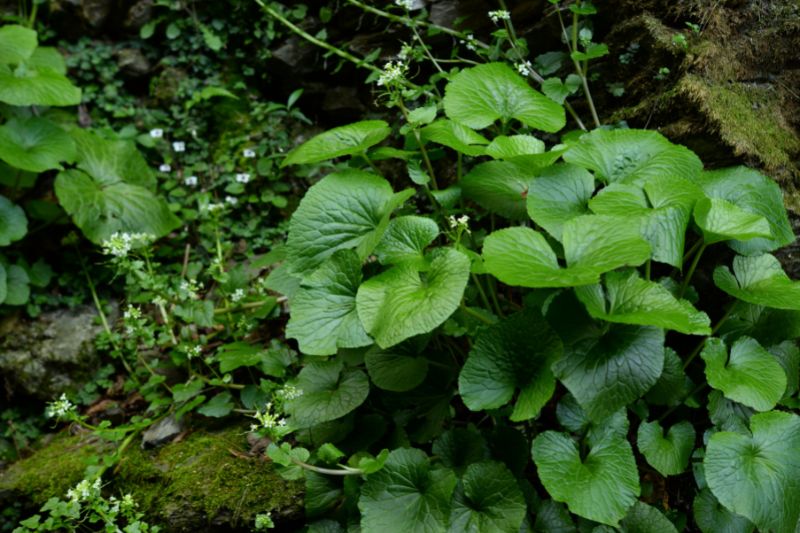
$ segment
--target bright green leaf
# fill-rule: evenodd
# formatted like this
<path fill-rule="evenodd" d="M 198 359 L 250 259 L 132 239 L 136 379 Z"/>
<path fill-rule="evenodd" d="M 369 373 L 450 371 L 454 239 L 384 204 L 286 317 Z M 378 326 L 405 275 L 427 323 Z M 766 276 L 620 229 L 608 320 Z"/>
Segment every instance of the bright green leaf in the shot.
<path fill-rule="evenodd" d="M 666 434 L 658 421 L 641 423 L 638 430 L 637 445 L 649 464 L 664 476 L 677 475 L 685 471 L 688 465 L 694 446 L 696 435 L 694 428 L 689 422 L 684 420 L 670 427 Z"/>
<path fill-rule="evenodd" d="M 555 389 L 555 379 L 550 367 L 562 354 L 564 345 L 537 311 L 525 311 L 513 315 L 479 333 L 459 377 L 459 392 L 466 406 L 473 411 L 498 408 L 510 402 L 515 392 L 519 391 L 510 420 L 523 421 L 536 417 L 541 409 L 552 396 Z"/>
<path fill-rule="evenodd" d="M 450 148 L 465 155 L 472 156 L 479 156 L 484 154 L 489 141 L 484 137 L 478 133 L 464 125 L 450 120 L 440 119 L 420 130 L 420 134 L 422 142 L 433 142 Z"/>
<path fill-rule="evenodd" d="M 530 87 L 526 81 L 510 67 L 503 63 L 491 63 L 462 70 L 452 79 L 445 88 L 444 106 L 446 115 L 451 119 L 475 129 L 485 128 L 500 120 L 505 123 L 515 119 L 530 127 L 549 132 L 555 132 L 563 128 L 566 122 L 565 112 L 562 106 Z"/>
<path fill-rule="evenodd" d="M 729 240 L 737 239 L 743 241 L 758 237 L 770 238 L 772 234 L 768 221 L 762 216 L 749 213 L 730 202 L 718 198 L 706 199 L 698 201 L 694 210 L 694 219 L 698 226 L 703 231 L 704 243 L 709 244 Z"/>
<path fill-rule="evenodd" d="M 391 220 L 381 240 L 375 249 L 375 253 L 381 263 L 386 265 L 390 264 L 411 263 L 418 265 L 424 263 L 424 251 L 436 238 L 439 234 L 438 225 L 431 218 L 416 216 L 402 216 Z"/>
<path fill-rule="evenodd" d="M 542 154 L 546 151 L 544 142 L 530 135 L 515 135 L 509 136 L 501 135 L 494 138 L 490 144 L 486 147 L 486 155 L 490 156 L 495 159 L 507 160 L 520 156 Z"/>
<path fill-rule="evenodd" d="M 510 219 L 523 219 L 526 214 L 526 197 L 530 183 L 535 174 L 535 169 L 508 161 L 491 161 L 479 164 L 472 168 L 460 181 L 462 192 L 465 197 L 474 201 L 489 211 Z"/>
<path fill-rule="evenodd" d="M 198 413 L 208 417 L 221 418 L 227 416 L 232 411 L 235 406 L 230 393 L 226 391 L 216 395 L 205 404 L 197 409 Z"/>
<path fill-rule="evenodd" d="M 756 340 L 748 337 L 742 337 L 732 344 L 729 357 L 724 341 L 715 337 L 707 340 L 701 355 L 706 364 L 705 373 L 710 386 L 723 392 L 726 397 L 760 411 L 767 411 L 773 408 L 783 396 L 787 386 L 786 374 L 776 357 L 760 346 Z"/>
<path fill-rule="evenodd" d="M 584 169 L 571 164 L 558 164 L 547 168 L 540 172 L 530 184 L 527 194 L 527 211 L 531 219 L 557 239 L 561 241 L 563 228 L 566 222 L 580 215 L 588 213 L 587 204 L 594 191 L 594 179 L 590 173 Z"/>
<path fill-rule="evenodd" d="M 37 32 L 24 26 L 8 24 L 0 27 L 0 64 L 18 64 L 26 61 L 34 52 L 37 46 Z"/>
<path fill-rule="evenodd" d="M 355 409 L 365 401 L 369 391 L 369 379 L 361 370 L 345 368 L 340 361 L 309 362 L 300 372 L 294 384 L 302 393 L 299 397 L 286 401 L 285 411 L 292 416 L 293 425 L 300 428 L 309 427 L 340 418 Z"/>
<path fill-rule="evenodd" d="M 81 103 L 81 90 L 73 85 L 67 77 L 60 73 L 45 67 L 37 67 L 33 65 L 24 63 L 13 69 L 0 64 L 0 101 L 15 106 L 73 106 Z"/>
<path fill-rule="evenodd" d="M 61 162 L 73 162 L 77 155 L 75 145 L 71 137 L 62 129 L 48 120 L 36 117 L 24 119 L 13 119 L 0 126 L 0 158 L 14 167 L 33 172 L 41 172 L 52 169 L 62 169 Z"/>
<path fill-rule="evenodd" d="M 12 202 L 4 196 L 0 195 L 0 246 L 7 246 L 14 242 L 23 238 L 27 233 L 27 218 L 23 209 Z"/>
<path fill-rule="evenodd" d="M 791 280 L 784 271 L 779 261 L 769 253 L 756 256 L 736 256 L 733 261 L 733 275 L 727 267 L 719 267 L 714 271 L 713 278 L 715 283 L 721 290 L 742 301 L 767 307 L 789 310 L 800 310 L 800 282 Z"/>
<path fill-rule="evenodd" d="M 298 164 L 306 164 L 315 163 L 348 155 L 360 154 L 387 138 L 391 132 L 389 125 L 383 120 L 371 120 L 358 122 L 329 130 L 318 135 L 289 152 L 281 164 L 282 167 Z"/>

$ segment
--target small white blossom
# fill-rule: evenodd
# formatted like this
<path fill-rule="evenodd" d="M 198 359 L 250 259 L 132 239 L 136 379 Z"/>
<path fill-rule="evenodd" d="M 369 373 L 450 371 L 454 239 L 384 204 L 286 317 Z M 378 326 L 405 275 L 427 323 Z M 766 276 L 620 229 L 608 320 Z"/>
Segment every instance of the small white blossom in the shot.
<path fill-rule="evenodd" d="M 291 385 L 286 385 L 276 393 L 282 400 L 286 401 L 295 399 L 303 395 L 303 390 Z"/>
<path fill-rule="evenodd" d="M 477 50 L 477 41 L 472 33 L 466 36 L 466 40 L 460 40 L 461 44 L 465 45 L 468 50 L 475 51 Z"/>
<path fill-rule="evenodd" d="M 407 10 L 411 10 L 414 9 L 414 4 L 415 4 L 414 0 L 395 0 L 395 4 Z"/>
<path fill-rule="evenodd" d="M 254 158 L 256 157 L 256 153 L 254 149 L 250 148 L 247 148 L 243 150 L 243 157 L 246 158 Z"/>
<path fill-rule="evenodd" d="M 46 409 L 46 416 L 52 418 L 61 418 L 74 411 L 75 407 L 69 400 L 63 392 L 58 400 L 51 402 Z"/>
<path fill-rule="evenodd" d="M 449 226 L 453 229 L 460 229 L 468 233 L 472 233 L 468 227 L 469 218 L 467 215 L 463 215 L 457 218 L 451 215 L 447 218 Z"/>
<path fill-rule="evenodd" d="M 202 355 L 202 347 L 199 345 L 193 345 L 195 346 L 187 347 L 185 351 L 185 352 L 188 358 L 191 359 L 198 357 Z"/>
<path fill-rule="evenodd" d="M 238 200 L 236 197 L 232 196 L 226 196 L 225 198 L 225 202 L 232 206 L 234 206 L 238 204 Z"/>
<path fill-rule="evenodd" d="M 186 186 L 193 187 L 197 186 L 198 182 L 198 180 L 197 176 L 191 175 L 193 176 L 189 176 L 184 179 L 184 183 Z"/>
<path fill-rule="evenodd" d="M 517 70 L 522 76 L 529 77 L 533 71 L 533 67 L 530 61 L 524 61 L 524 62 L 517 64 L 516 67 Z"/>
<path fill-rule="evenodd" d="M 492 22 L 496 24 L 501 21 L 506 21 L 510 20 L 511 16 L 509 11 L 505 10 L 497 10 L 493 11 L 488 11 L 488 15 L 492 21 Z"/>
<path fill-rule="evenodd" d="M 399 52 L 397 56 L 400 61 L 406 61 L 411 58 L 413 53 L 413 49 L 411 45 L 404 43 Z"/>
<path fill-rule="evenodd" d="M 384 65 L 384 68 L 377 81 L 377 86 L 385 86 L 402 81 L 407 70 L 407 66 L 401 62 L 389 62 Z"/>
<path fill-rule="evenodd" d="M 162 307 L 166 306 L 168 302 L 165 298 L 159 295 L 153 298 L 152 303 L 157 306 Z"/>
<path fill-rule="evenodd" d="M 233 303 L 237 303 L 244 299 L 246 295 L 245 291 L 243 289 L 239 288 L 234 291 L 231 296 L 231 300 Z"/>
<path fill-rule="evenodd" d="M 186 148 L 185 142 L 181 141 L 176 141 L 172 143 L 173 150 L 176 152 L 185 152 Z"/>
<path fill-rule="evenodd" d="M 243 184 L 247 184 L 250 180 L 251 176 L 249 173 L 237 173 L 235 177 L 236 182 Z"/>
<path fill-rule="evenodd" d="M 209 203 L 201 206 L 201 211 L 208 212 L 206 213 L 212 214 L 221 211 L 225 209 L 225 204 L 221 203 Z"/>
<path fill-rule="evenodd" d="M 110 255 L 121 258 L 127 256 L 131 249 L 149 244 L 156 239 L 153 235 L 142 233 L 115 232 L 101 244 L 102 248 L 102 252 L 106 255 Z"/>
<path fill-rule="evenodd" d="M 123 314 L 123 318 L 126 320 L 136 320 L 140 319 L 142 315 L 140 309 L 134 306 L 129 304 Z"/>
<path fill-rule="evenodd" d="M 158 139 L 163 137 L 163 129 L 157 128 L 155 128 L 150 130 L 149 134 L 151 138 Z"/>
<path fill-rule="evenodd" d="M 198 292 L 202 289 L 202 285 L 198 281 L 194 279 L 190 279 L 188 280 L 183 280 L 180 285 L 180 290 L 185 298 L 191 300 L 195 300 L 199 298 Z"/>
<path fill-rule="evenodd" d="M 171 170 L 171 166 L 168 164 L 164 163 L 159 166 L 159 171 L 164 172 L 170 172 Z"/>

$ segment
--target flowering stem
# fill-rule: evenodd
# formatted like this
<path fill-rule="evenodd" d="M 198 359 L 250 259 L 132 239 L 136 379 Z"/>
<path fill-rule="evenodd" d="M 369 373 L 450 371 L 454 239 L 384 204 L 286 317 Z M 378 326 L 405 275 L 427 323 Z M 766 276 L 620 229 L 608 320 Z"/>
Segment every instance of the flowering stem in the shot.
<path fill-rule="evenodd" d="M 596 127 L 600 127 L 601 125 L 591 94 L 588 83 L 585 70 L 581 66 L 579 61 L 572 59 L 577 73 L 581 80 L 592 117 Z M 571 56 L 573 52 L 577 52 L 578 28 L 578 23 L 579 17 L 577 13 L 573 14 L 572 39 L 570 39 L 567 32 L 560 9 L 556 7 L 556 11 L 567 46 Z"/>
<path fill-rule="evenodd" d="M 338 476 L 359 475 L 363 475 L 366 473 L 362 470 L 349 467 L 342 465 L 337 465 L 341 469 L 332 469 L 320 467 L 306 463 L 292 457 L 292 462 L 302 468 L 321 474 Z"/>
<path fill-rule="evenodd" d="M 169 316 L 163 304 L 159 300 L 156 304 L 160 314 L 170 335 L 171 341 L 173 345 L 179 344 L 172 328 Z M 154 279 L 154 272 L 150 260 L 149 253 L 145 248 L 143 255 L 148 273 L 151 279 Z"/>

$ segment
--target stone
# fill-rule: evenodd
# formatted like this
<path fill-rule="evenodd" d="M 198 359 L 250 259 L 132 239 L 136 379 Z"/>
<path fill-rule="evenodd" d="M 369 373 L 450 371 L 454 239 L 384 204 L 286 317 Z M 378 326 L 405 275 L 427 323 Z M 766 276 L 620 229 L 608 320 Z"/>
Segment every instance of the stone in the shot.
<path fill-rule="evenodd" d="M 131 30 L 137 30 L 152 19 L 153 0 L 140 0 L 130 7 L 124 21 L 124 28 Z"/>
<path fill-rule="evenodd" d="M 84 18 L 90 26 L 97 28 L 101 27 L 105 22 L 111 12 L 112 2 L 109 0 L 81 0 L 81 11 Z"/>
<path fill-rule="evenodd" d="M 131 78 L 140 78 L 148 75 L 151 69 L 151 64 L 139 48 L 124 48 L 116 52 L 117 64 L 123 74 Z"/>
<path fill-rule="evenodd" d="M 183 425 L 174 415 L 170 415 L 149 427 L 146 431 L 143 432 L 141 446 L 143 449 L 155 447 L 162 445 L 172 440 L 180 434 L 183 430 Z"/>
<path fill-rule="evenodd" d="M 14 316 L 7 318 L 0 325 L 0 373 L 8 393 L 20 392 L 44 400 L 51 400 L 65 392 L 77 390 L 85 384 L 99 366 L 99 360 L 94 344 L 95 337 L 103 331 L 102 325 L 96 323 L 97 312 L 90 306 L 82 306 L 74 309 L 63 309 L 45 312 L 35 319 L 27 319 Z"/>

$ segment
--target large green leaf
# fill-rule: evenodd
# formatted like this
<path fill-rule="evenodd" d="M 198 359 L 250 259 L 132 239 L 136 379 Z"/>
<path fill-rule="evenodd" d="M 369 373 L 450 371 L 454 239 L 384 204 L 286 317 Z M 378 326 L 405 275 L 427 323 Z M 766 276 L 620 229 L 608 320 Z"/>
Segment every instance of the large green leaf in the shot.
<path fill-rule="evenodd" d="M 462 479 L 455 491 L 450 518 L 449 531 L 453 533 L 489 533 L 518 531 L 527 514 L 527 505 L 515 478 L 505 465 L 495 462 L 482 462 L 468 466 Z"/>
<path fill-rule="evenodd" d="M 391 452 L 382 470 L 370 475 L 362 487 L 358 505 L 361 515 L 361 530 L 365 533 L 438 533 L 446 531 L 450 510 L 450 502 L 457 480 L 452 471 L 448 469 L 432 469 L 426 456 L 421 450 L 400 448 Z"/>
<path fill-rule="evenodd" d="M 679 533 L 674 524 L 657 509 L 640 501 L 637 501 L 622 521 L 621 526 L 621 533 Z"/>
<path fill-rule="evenodd" d="M 439 234 L 439 228 L 435 221 L 427 217 L 413 216 L 402 216 L 391 220 L 381 240 L 375 249 L 375 253 L 382 264 L 389 264 L 412 263 L 418 265 L 424 263 L 424 251 L 434 240 Z"/>
<path fill-rule="evenodd" d="M 7 246 L 13 242 L 22 239 L 27 233 L 27 218 L 23 209 L 12 202 L 4 196 L 0 195 L 0 246 Z"/>
<path fill-rule="evenodd" d="M 76 130 L 71 133 L 78 149 L 77 167 L 88 174 L 95 180 L 104 185 L 108 185 L 123 182 L 141 186 L 154 191 L 157 183 L 155 175 L 142 155 L 131 142 L 122 140 L 107 140 L 91 132 L 82 130 Z"/>
<path fill-rule="evenodd" d="M 356 294 L 362 278 L 361 269 L 361 262 L 354 250 L 340 250 L 330 257 L 315 271 L 304 279 L 300 289 L 291 300 L 291 316 L 286 328 L 286 337 L 297 339 L 301 351 L 306 354 L 315 355 L 331 355 L 336 353 L 339 348 L 352 348 L 370 345 L 372 341 L 366 333 L 358 317 L 356 309 Z"/>
<path fill-rule="evenodd" d="M 19 25 L 9 25 L 0 26 L 0 64 L 17 64 L 22 63 L 29 59 L 36 49 L 38 41 L 36 31 Z"/>
<path fill-rule="evenodd" d="M 308 362 L 300 372 L 294 384 L 303 394 L 286 402 L 285 411 L 292 416 L 292 422 L 295 427 L 308 427 L 340 418 L 360 406 L 366 399 L 369 392 L 369 379 L 361 370 L 344 368 L 341 361 Z"/>
<path fill-rule="evenodd" d="M 508 228 L 494 232 L 484 240 L 483 254 L 487 270 L 505 284 L 529 287 L 563 287 L 584 285 L 598 282 L 600 274 L 624 266 L 638 266 L 650 257 L 651 247 L 641 236 L 638 227 L 627 224 L 625 219 L 598 215 L 583 215 L 570 220 L 563 226 L 562 239 L 567 268 L 560 268 L 556 255 L 542 234 L 529 228 L 521 227 Z"/>
<path fill-rule="evenodd" d="M 703 488 L 695 497 L 693 503 L 693 515 L 697 525 L 703 533 L 752 533 L 754 527 L 752 523 L 744 517 L 733 513 L 720 504 L 709 488 Z"/>
<path fill-rule="evenodd" d="M 545 149 L 545 145 L 543 141 L 531 135 L 517 135 L 509 136 L 501 135 L 494 138 L 490 144 L 486 147 L 486 155 L 490 156 L 495 159 L 500 159 L 504 160 L 513 159 L 520 156 L 544 154 Z"/>
<path fill-rule="evenodd" d="M 289 152 L 281 164 L 282 167 L 295 164 L 304 164 L 315 163 L 343 156 L 363 153 L 371 147 L 381 142 L 389 136 L 391 129 L 386 121 L 378 120 L 371 120 L 359 122 L 331 129 L 316 136 Z"/>
<path fill-rule="evenodd" d="M 745 212 L 762 217 L 768 221 L 771 237 L 755 237 L 744 242 L 736 241 L 729 243 L 733 249 L 744 255 L 773 251 L 794 241 L 795 237 L 790 225 L 783 201 L 783 195 L 779 186 L 771 179 L 752 169 L 740 166 L 725 169 L 703 172 L 696 176 L 694 180 L 710 199 L 720 199 L 733 204 Z"/>
<path fill-rule="evenodd" d="M 642 422 L 638 428 L 637 445 L 649 464 L 664 476 L 676 475 L 686 471 L 694 446 L 696 435 L 694 428 L 690 422 L 684 420 L 670 427 L 665 436 L 664 430 L 658 421 L 648 422 Z"/>
<path fill-rule="evenodd" d="M 576 288 L 576 295 L 585 305 L 591 316 L 610 322 L 641 325 L 648 325 L 678 331 L 686 334 L 707 335 L 711 333 L 709 317 L 703 312 L 699 311 L 688 301 L 675 298 L 669 290 L 659 283 L 643 279 L 634 270 L 609 272 L 605 275 L 605 284 L 588 285 Z"/>
<path fill-rule="evenodd" d="M 483 155 L 489 142 L 485 137 L 464 125 L 450 120 L 442 119 L 436 121 L 420 130 L 421 141 L 426 142 L 433 142 L 450 148 L 465 155 L 473 157 Z"/>
<path fill-rule="evenodd" d="M 373 174 L 357 170 L 346 170 L 328 175 L 308 190 L 290 221 L 287 248 L 291 271 L 305 276 L 315 269 L 327 258 L 340 249 L 355 249 L 361 259 L 366 259 L 381 239 L 390 219 L 391 213 L 413 193 L 410 189 L 394 195 L 390 184 L 384 179 Z"/>
<path fill-rule="evenodd" d="M 664 357 L 664 331 L 658 328 L 634 326 L 613 326 L 601 337 L 566 349 L 564 357 L 553 365 L 555 375 L 575 397 L 591 419 L 596 420 L 606 417 L 642 396 L 656 383 L 663 369 Z"/>
<path fill-rule="evenodd" d="M 553 499 L 567 504 L 571 512 L 588 519 L 615 527 L 634 504 L 640 493 L 639 479 L 634 456 L 631 447 L 625 438 L 610 434 L 603 439 L 597 441 L 583 458 L 574 440 L 566 434 L 546 430 L 535 438 L 532 447 L 532 453 L 539 478 Z"/>
<path fill-rule="evenodd" d="M 373 383 L 381 389 L 397 392 L 404 392 L 415 388 L 423 382 L 428 372 L 428 361 L 426 357 L 418 354 L 413 342 L 407 342 L 386 350 L 375 347 L 369 350 L 365 356 L 365 364 L 369 375 Z"/>
<path fill-rule="evenodd" d="M 459 377 L 459 392 L 466 406 L 474 411 L 498 408 L 510 402 L 515 392 L 519 391 L 510 420 L 521 421 L 536 417 L 541 409 L 552 396 L 555 389 L 555 379 L 550 368 L 553 362 L 561 356 L 563 349 L 561 340 L 537 311 L 527 310 L 515 314 L 481 332 L 477 337 Z"/>
<path fill-rule="evenodd" d="M 749 213 L 731 202 L 718 198 L 708 198 L 698 201 L 694 210 L 694 220 L 703 233 L 704 242 L 707 244 L 736 239 L 743 241 L 759 237 L 768 238 L 772 236 L 770 226 L 766 218 L 756 214 Z"/>
<path fill-rule="evenodd" d="M 81 104 L 81 90 L 73 85 L 65 75 L 46 67 L 38 67 L 32 64 L 23 63 L 13 69 L 5 65 L 0 64 L 0 101 L 14 106 L 69 106 Z"/>
<path fill-rule="evenodd" d="M 705 478 L 715 497 L 730 511 L 748 518 L 762 531 L 771 531 L 775 533 L 794 533 L 800 529 L 800 417 L 794 414 L 774 411 L 753 415 L 750 421 L 751 435 L 728 432 L 720 432 L 712 435 L 707 447 L 704 462 Z"/>
<path fill-rule="evenodd" d="M 531 219 L 557 239 L 561 240 L 563 227 L 566 222 L 578 216 L 588 212 L 587 204 L 595 189 L 593 176 L 583 168 L 568 164 L 557 164 L 542 170 L 530 184 L 527 194 L 527 211 Z"/>
<path fill-rule="evenodd" d="M 566 122 L 565 110 L 562 106 L 530 87 L 524 79 L 505 63 L 491 63 L 466 69 L 454 76 L 445 88 L 444 107 L 446 115 L 451 119 L 476 129 L 486 128 L 499 119 L 504 123 L 508 123 L 511 119 L 515 119 L 530 127 L 549 132 L 556 132 L 563 128 Z"/>
<path fill-rule="evenodd" d="M 724 341 L 715 337 L 708 339 L 701 355 L 706 364 L 705 373 L 710 386 L 721 391 L 728 398 L 753 408 L 758 411 L 767 411 L 773 408 L 783 396 L 787 386 L 787 377 L 783 368 L 776 358 L 754 339 L 747 337 L 742 337 L 732 344 L 729 357 Z"/>
<path fill-rule="evenodd" d="M 733 261 L 733 275 L 727 267 L 719 267 L 714 271 L 713 278 L 715 283 L 721 290 L 742 301 L 767 307 L 789 310 L 800 310 L 800 282 L 791 280 L 784 271 L 779 261 L 769 253 L 756 256 L 736 256 Z"/>
<path fill-rule="evenodd" d="M 432 257 L 429 268 L 422 273 L 414 265 L 404 264 L 398 265 L 364 282 L 359 289 L 356 298 L 358 314 L 365 328 L 381 347 L 387 348 L 413 336 L 430 332 L 443 323 L 459 306 L 470 272 L 470 259 L 464 254 L 452 249 L 442 249 Z"/>
<path fill-rule="evenodd" d="M 59 162 L 71 162 L 75 160 L 77 153 L 75 145 L 71 137 L 62 129 L 48 120 L 36 117 L 31 117 L 26 119 L 13 119 L 0 126 L 0 159 L 17 168 L 37 173 L 52 169 L 63 169 Z"/>
<path fill-rule="evenodd" d="M 144 187 L 124 182 L 111 183 L 98 181 L 80 170 L 71 169 L 60 173 L 55 180 L 55 192 L 62 206 L 71 216 L 75 223 L 92 242 L 99 244 L 117 232 L 139 232 L 153 235 L 157 238 L 165 235 L 179 226 L 181 222 L 170 210 L 165 200 Z"/>
<path fill-rule="evenodd" d="M 454 470 L 460 477 L 471 464 L 489 460 L 491 455 L 489 447 L 483 436 L 472 427 L 448 429 L 433 443 L 432 452 L 443 465 Z M 525 461 L 527 461 L 528 450 L 524 448 L 523 452 Z M 527 449 L 527 440 L 523 446 Z"/>
<path fill-rule="evenodd" d="M 36 48 L 28 60 L 27 63 L 37 69 L 48 69 L 62 75 L 67 75 L 67 68 L 64 58 L 56 47 L 40 47 Z"/>
<path fill-rule="evenodd" d="M 474 201 L 489 211 L 510 219 L 523 219 L 526 214 L 526 196 L 532 178 L 536 175 L 535 168 L 506 161 L 491 161 L 477 165 L 460 180 L 463 196 Z"/>
<path fill-rule="evenodd" d="M 673 144 L 656 131 L 636 130 L 607 130 L 599 129 L 586 134 L 564 154 L 564 159 L 568 162 L 587 168 L 595 172 L 597 177 L 609 183 L 619 182 L 643 184 L 651 178 L 662 176 L 675 176 L 694 181 L 702 169 L 702 162 L 693 152 L 682 146 Z"/>

